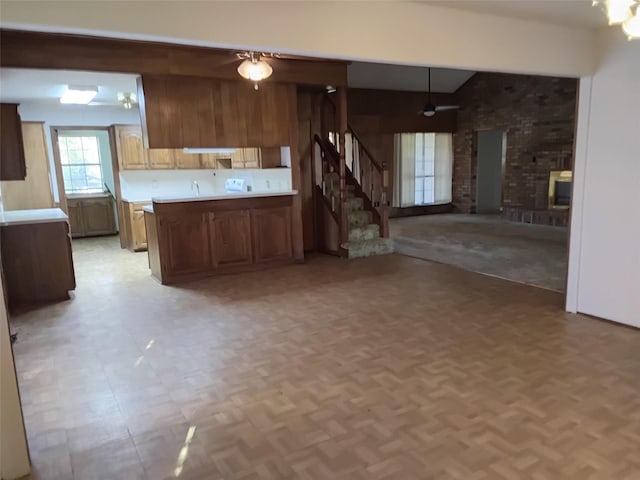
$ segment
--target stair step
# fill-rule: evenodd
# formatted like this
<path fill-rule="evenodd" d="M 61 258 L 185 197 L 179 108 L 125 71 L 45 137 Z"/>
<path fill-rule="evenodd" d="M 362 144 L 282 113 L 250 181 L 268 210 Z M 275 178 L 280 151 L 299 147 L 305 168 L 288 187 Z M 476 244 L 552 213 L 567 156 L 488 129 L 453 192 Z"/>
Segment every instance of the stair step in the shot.
<path fill-rule="evenodd" d="M 359 210 L 362 210 L 364 205 L 363 200 L 362 198 L 354 196 L 347 196 L 347 206 L 349 211 L 351 212 Z"/>
<path fill-rule="evenodd" d="M 348 250 L 348 258 L 360 258 L 375 255 L 380 255 L 393 253 L 394 249 L 393 240 L 390 238 L 376 238 L 378 239 L 348 242 L 342 245 L 342 247 Z"/>
<path fill-rule="evenodd" d="M 352 211 L 348 212 L 348 222 L 349 228 L 356 227 L 365 226 L 371 223 L 372 218 L 372 214 L 370 211 L 362 210 Z"/>
<path fill-rule="evenodd" d="M 365 226 L 355 227 L 349 229 L 349 242 L 352 242 L 368 240 L 372 240 L 380 237 L 380 229 L 379 225 L 375 224 L 370 224 Z"/>

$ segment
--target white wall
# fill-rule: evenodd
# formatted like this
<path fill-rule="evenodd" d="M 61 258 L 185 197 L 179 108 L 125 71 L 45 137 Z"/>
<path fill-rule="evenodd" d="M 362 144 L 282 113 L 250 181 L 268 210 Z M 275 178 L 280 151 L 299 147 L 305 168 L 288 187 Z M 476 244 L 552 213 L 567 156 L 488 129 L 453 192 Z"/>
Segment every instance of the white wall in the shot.
<path fill-rule="evenodd" d="M 578 120 L 570 249 L 567 309 L 592 315 L 640 327 L 640 214 L 638 210 L 640 201 L 640 41 L 629 42 L 621 34 L 618 27 L 601 33 L 601 61 L 594 76 L 581 79 Z"/>
<path fill-rule="evenodd" d="M 45 121 L 44 128 L 51 166 L 52 184 L 54 191 L 54 200 L 58 203 L 59 197 L 55 173 L 54 157 L 52 148 L 50 126 L 108 126 L 114 124 L 140 124 L 140 115 L 137 109 L 127 110 L 121 107 L 89 106 L 31 103 L 21 103 L 19 111 L 23 121 Z"/>
<path fill-rule="evenodd" d="M 190 1 L 154 2 L 151 9 L 148 1 L 134 0 L 126 2 L 126 7 L 114 9 L 113 2 L 104 0 L 88 2 L 66 1 L 34 1 L 2 0 L 2 24 L 7 27 L 170 41 L 220 47 L 244 48 L 357 60 L 383 61 L 411 65 L 428 65 L 477 70 L 491 70 L 518 73 L 533 73 L 576 77 L 591 73 L 594 68 L 593 44 L 594 38 L 592 31 L 481 14 L 429 5 L 425 2 L 407 1 L 362 2 L 356 1 L 331 2 L 323 1 Z"/>
<path fill-rule="evenodd" d="M 243 169 L 203 170 L 130 170 L 120 172 L 120 183 L 122 198 L 129 201 L 148 201 L 154 197 L 169 196 L 183 196 L 196 195 L 191 186 L 193 181 L 198 181 L 200 195 L 211 195 L 225 193 L 225 179 L 230 178 L 240 178 L 245 179 L 246 183 L 252 186 L 252 191 L 259 192 L 274 192 L 292 190 L 291 172 L 290 168 L 273 168 L 271 169 Z"/>
<path fill-rule="evenodd" d="M 12 349 L 10 342 L 8 321 L 3 298 L 3 284 L 0 278 L 0 478 L 10 480 L 27 475 L 30 470 L 30 466 L 28 454 L 21 407 L 19 399 Z"/>

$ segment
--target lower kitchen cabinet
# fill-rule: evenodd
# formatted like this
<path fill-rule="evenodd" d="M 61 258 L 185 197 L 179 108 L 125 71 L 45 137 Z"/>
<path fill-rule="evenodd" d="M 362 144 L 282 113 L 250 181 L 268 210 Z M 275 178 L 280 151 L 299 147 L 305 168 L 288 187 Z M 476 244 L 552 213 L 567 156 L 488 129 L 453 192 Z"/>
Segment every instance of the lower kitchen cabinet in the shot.
<path fill-rule="evenodd" d="M 252 226 L 254 253 L 254 259 L 256 263 L 275 261 L 291 258 L 292 254 L 291 231 L 291 209 L 287 207 L 279 207 L 281 208 L 261 209 L 256 209 L 252 211 Z"/>
<path fill-rule="evenodd" d="M 251 220 L 250 209 L 214 212 L 209 213 L 209 238 L 212 264 L 213 268 L 221 268 L 242 265 L 250 265 L 253 261 L 251 230 Z"/>
<path fill-rule="evenodd" d="M 92 196 L 67 196 L 67 202 L 68 212 L 71 234 L 73 238 L 107 235 L 117 233 L 115 221 L 113 200 L 111 196 L 107 194 Z"/>
<path fill-rule="evenodd" d="M 297 261 L 293 254 L 292 221 L 291 214 L 293 195 L 280 196 L 179 202 L 153 203 L 153 211 L 145 210 L 145 220 L 149 237 L 149 264 L 153 275 L 164 284 L 173 284 L 203 276 L 252 270 Z"/>
<path fill-rule="evenodd" d="M 11 311 L 50 302 L 69 299 L 69 290 L 74 290 L 76 285 L 69 233 L 69 226 L 66 221 L 54 221 L 45 223 L 11 224 L 0 227 L 0 246 L 7 303 Z"/>
<path fill-rule="evenodd" d="M 124 241 L 122 243 L 124 248 L 127 248 L 132 251 L 143 251 L 147 249 L 147 236 L 144 217 L 143 207 L 150 204 L 150 202 L 132 202 L 122 201 L 122 218 L 120 218 L 120 228 L 122 237 Z"/>
<path fill-rule="evenodd" d="M 166 269 L 177 275 L 185 275 L 197 273 L 208 270 L 210 263 L 210 254 L 208 241 L 207 220 L 206 214 L 198 213 L 188 213 L 183 215 L 166 217 L 160 220 L 161 242 L 167 245 Z"/>

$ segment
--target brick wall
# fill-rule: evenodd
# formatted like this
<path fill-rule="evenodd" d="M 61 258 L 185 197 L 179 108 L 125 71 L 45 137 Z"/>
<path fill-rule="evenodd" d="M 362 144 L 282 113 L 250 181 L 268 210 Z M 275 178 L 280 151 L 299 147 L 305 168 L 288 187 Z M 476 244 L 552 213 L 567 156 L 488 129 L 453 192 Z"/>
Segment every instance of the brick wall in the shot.
<path fill-rule="evenodd" d="M 574 121 L 576 102 L 577 80 L 573 79 L 489 73 L 477 73 L 458 92 L 458 101 L 462 108 L 458 112 L 458 127 L 454 137 L 453 203 L 459 212 L 475 212 L 476 191 L 476 131 L 488 129 L 504 129 L 507 133 L 506 168 L 504 173 L 503 194 L 503 206 L 520 206 L 526 208 L 546 208 L 547 203 L 549 170 L 571 169 L 573 153 Z"/>

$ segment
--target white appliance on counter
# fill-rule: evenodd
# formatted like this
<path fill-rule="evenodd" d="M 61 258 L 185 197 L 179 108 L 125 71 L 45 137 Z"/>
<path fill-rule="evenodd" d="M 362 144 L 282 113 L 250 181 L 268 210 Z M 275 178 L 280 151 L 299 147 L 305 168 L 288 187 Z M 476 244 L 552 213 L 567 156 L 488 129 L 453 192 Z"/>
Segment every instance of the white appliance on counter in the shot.
<path fill-rule="evenodd" d="M 248 192 L 252 191 L 252 187 L 248 179 L 244 178 L 229 178 L 225 180 L 225 189 L 227 193 Z"/>

